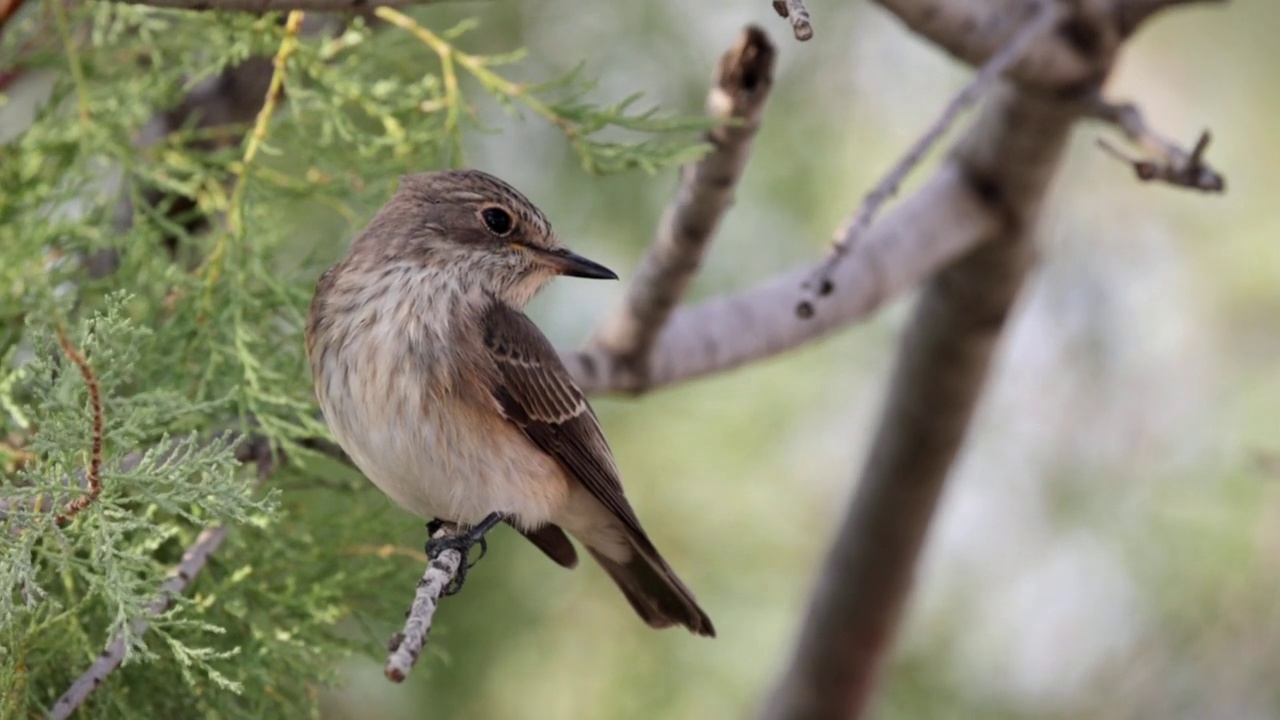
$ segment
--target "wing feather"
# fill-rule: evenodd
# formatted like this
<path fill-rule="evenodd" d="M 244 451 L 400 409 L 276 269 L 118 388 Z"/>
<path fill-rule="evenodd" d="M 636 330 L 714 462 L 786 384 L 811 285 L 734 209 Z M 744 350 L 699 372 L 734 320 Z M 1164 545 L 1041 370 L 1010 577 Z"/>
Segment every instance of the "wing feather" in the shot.
<path fill-rule="evenodd" d="M 645 537 L 635 513 L 624 495 L 617 468 L 596 416 L 565 368 L 553 346 L 530 319 L 520 312 L 495 300 L 482 317 L 486 345 L 494 361 L 497 372 L 491 394 L 504 416 L 519 428 L 536 446 L 556 460 L 564 470 L 575 478 L 603 505 L 640 538 Z"/>

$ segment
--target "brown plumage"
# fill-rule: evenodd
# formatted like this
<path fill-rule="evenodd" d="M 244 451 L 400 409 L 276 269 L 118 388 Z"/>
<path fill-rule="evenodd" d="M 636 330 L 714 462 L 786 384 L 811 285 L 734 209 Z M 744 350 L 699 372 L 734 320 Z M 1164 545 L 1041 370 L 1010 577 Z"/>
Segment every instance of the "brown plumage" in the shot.
<path fill-rule="evenodd" d="M 321 277 L 307 324 L 308 350 L 320 405 L 339 443 L 372 481 L 401 506 L 421 516 L 447 519 L 469 527 L 498 512 L 557 563 L 573 568 L 578 558 L 565 532 L 579 540 L 614 580 L 640 617 L 654 628 L 680 624 L 699 634 L 714 636 L 713 624 L 649 539 L 624 494 L 617 468 L 594 412 L 565 369 L 552 345 L 521 309 L 557 273 L 598 278 L 616 277 L 610 271 L 562 248 L 542 213 L 508 184 L 478 171 L 452 171 L 405 176 L 398 191 L 355 242 L 349 256 Z"/>

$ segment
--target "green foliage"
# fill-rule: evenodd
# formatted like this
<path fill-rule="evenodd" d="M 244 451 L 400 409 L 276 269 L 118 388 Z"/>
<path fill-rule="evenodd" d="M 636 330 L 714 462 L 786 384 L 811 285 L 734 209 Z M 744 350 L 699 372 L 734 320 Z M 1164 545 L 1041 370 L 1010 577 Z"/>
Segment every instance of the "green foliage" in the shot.
<path fill-rule="evenodd" d="M 511 113 L 528 112 L 558 129 L 587 172 L 661 169 L 701 153 L 691 134 L 705 123 L 636 110 L 636 97 L 604 106 L 579 70 L 541 84 L 519 84 L 500 73 L 523 55 L 479 55 L 457 49 L 473 22 L 440 32 L 397 12 L 377 30 L 356 19 L 339 34 L 294 34 L 279 16 L 183 13 L 104 3 L 67 6 L 47 1 L 12 23 L 0 42 L 6 58 L 22 44 L 26 71 L 52 70 L 53 88 L 32 122 L 0 149 L 0 574 L 0 717 L 43 713 L 118 633 L 129 643 L 128 660 L 80 711 L 83 717 L 299 717 L 343 653 L 380 649 L 373 636 L 397 618 L 406 598 L 376 588 L 405 586 L 407 563 L 368 552 L 384 500 L 352 491 L 352 472 L 327 466 L 298 443 L 327 433 L 313 403 L 301 332 L 315 276 L 404 173 L 463 163 L 464 132 L 487 131 L 477 99 L 489 98 Z M 273 69 L 284 93 L 249 126 L 184 127 L 146 144 L 138 140 L 154 116 L 230 66 L 277 53 L 285 60 Z M 227 541 L 181 597 L 157 618 L 149 615 L 159 587 L 202 530 L 229 525 Z M 289 457 L 264 486 L 235 458 L 235 437 L 251 430 Z M 61 525 L 54 518 L 73 499 L 84 496 L 98 420 L 103 446 L 100 495 Z M 79 260 L 106 251 L 119 260 L 115 272 L 94 279 Z M 64 324 L 70 346 L 87 358 L 88 381 L 56 336 Z M 89 402 L 91 382 L 102 395 L 100 419 Z M 120 213 L 122 197 L 132 206 L 131 219 Z"/>

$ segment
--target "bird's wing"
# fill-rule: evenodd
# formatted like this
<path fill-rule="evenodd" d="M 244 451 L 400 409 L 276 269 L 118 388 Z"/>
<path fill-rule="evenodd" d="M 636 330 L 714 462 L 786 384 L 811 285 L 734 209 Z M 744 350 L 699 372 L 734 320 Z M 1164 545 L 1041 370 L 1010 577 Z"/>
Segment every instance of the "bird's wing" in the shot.
<path fill-rule="evenodd" d="M 576 386 L 551 343 L 524 314 L 500 302 L 494 302 L 482 317 L 485 344 L 495 363 L 498 372 L 490 391 L 506 419 L 516 425 L 536 446 L 556 460 L 565 471 L 576 479 L 602 504 L 639 537 L 645 537 L 639 521 L 623 493 L 618 471 L 597 419 L 580 389 Z"/>

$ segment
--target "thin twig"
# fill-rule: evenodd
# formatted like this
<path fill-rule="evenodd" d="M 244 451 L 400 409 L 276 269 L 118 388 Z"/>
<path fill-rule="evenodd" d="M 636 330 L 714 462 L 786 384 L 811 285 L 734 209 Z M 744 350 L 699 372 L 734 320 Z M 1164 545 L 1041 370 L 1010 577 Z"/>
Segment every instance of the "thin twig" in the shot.
<path fill-rule="evenodd" d="M 773 0 L 772 5 L 776 12 L 782 17 L 790 20 L 795 38 L 800 41 L 807 41 L 811 39 L 814 33 L 809 12 L 806 7 L 803 0 Z"/>
<path fill-rule="evenodd" d="M 61 321 L 56 321 L 55 326 L 58 342 L 67 358 L 76 365 L 88 389 L 91 410 L 92 436 L 90 456 L 85 474 L 87 493 L 68 502 L 63 509 L 55 518 L 57 525 L 65 525 L 69 520 L 92 504 L 101 495 L 101 470 L 103 459 L 103 438 L 105 425 L 100 393 L 100 386 L 86 359 L 72 344 Z"/>
<path fill-rule="evenodd" d="M 1217 193 L 1225 191 L 1226 183 L 1224 177 L 1205 162 L 1204 155 L 1211 138 L 1207 130 L 1202 132 L 1192 150 L 1188 153 L 1171 141 L 1158 134 L 1148 126 L 1139 108 L 1132 103 L 1112 103 L 1096 97 L 1091 103 L 1090 112 L 1096 118 L 1114 125 L 1123 131 L 1131 141 L 1151 155 L 1150 159 L 1132 157 L 1101 138 L 1097 143 L 1110 155 L 1131 166 L 1139 180 L 1164 182 L 1176 186 Z"/>
<path fill-rule="evenodd" d="M 388 680 L 399 683 L 403 681 L 418 660 L 427 642 L 435 612 L 444 591 L 453 580 L 463 559 L 461 551 L 448 549 L 429 561 L 422 577 L 418 583 L 414 599 L 407 614 L 403 629 L 391 637 L 388 643 L 388 657 L 384 673 Z M 443 523 L 431 537 L 436 538 L 444 537 L 456 531 L 456 527 L 449 523 Z"/>
<path fill-rule="evenodd" d="M 818 298 L 829 295 L 833 291 L 832 275 L 835 268 L 859 241 L 887 200 L 896 194 L 902 182 L 954 123 L 961 113 L 980 99 L 1011 66 L 1043 35 L 1056 26 L 1065 14 L 1063 6 L 1055 0 L 1046 0 L 1037 5 L 1034 15 L 955 97 L 950 101 L 941 114 L 890 171 L 865 198 L 859 210 L 837 233 L 837 239 L 828 257 L 804 284 L 804 297 L 796 306 L 796 315 L 806 320 L 814 315 L 814 305 Z"/>
<path fill-rule="evenodd" d="M 705 138 L 714 148 L 697 163 L 683 167 L 679 190 L 665 210 L 650 248 L 635 273 L 624 300 L 598 327 L 590 343 L 607 354 L 630 390 L 639 392 L 647 384 L 648 360 L 658 334 L 686 292 L 700 266 L 715 230 L 733 201 L 735 189 L 745 167 L 773 81 L 772 76 L 776 51 L 764 30 L 754 25 L 746 27 L 735 44 L 721 57 L 706 104 L 709 113 L 720 122 Z"/>
<path fill-rule="evenodd" d="M 212 555 L 221 546 L 229 531 L 228 526 L 218 526 L 202 531 L 191 546 L 186 549 L 179 564 L 173 568 L 168 577 L 160 586 L 158 596 L 148 608 L 148 617 L 156 617 L 170 609 L 176 597 L 182 594 L 203 569 Z M 128 650 L 126 634 L 122 631 L 113 637 L 106 648 L 57 701 L 48 716 L 49 720 L 64 720 L 72 715 L 124 660 Z M 257 483 L 261 483 L 273 471 L 274 461 L 269 443 L 262 439 L 241 444 L 236 455 L 244 462 L 254 462 L 257 467 Z M 133 636 L 138 637 L 145 633 L 149 625 L 147 619 L 140 618 L 133 621 L 130 628 Z"/>

